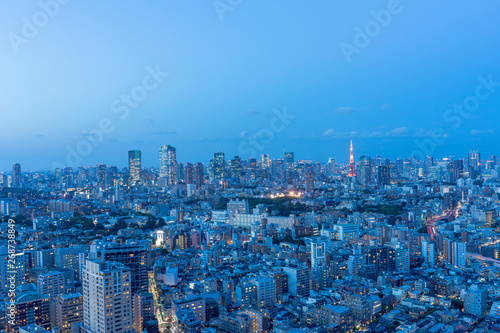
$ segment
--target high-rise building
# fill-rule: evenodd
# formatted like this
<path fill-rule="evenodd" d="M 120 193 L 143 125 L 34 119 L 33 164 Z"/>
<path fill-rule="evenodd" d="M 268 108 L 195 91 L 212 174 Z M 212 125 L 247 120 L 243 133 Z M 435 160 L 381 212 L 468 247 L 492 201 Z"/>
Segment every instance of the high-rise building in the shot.
<path fill-rule="evenodd" d="M 362 253 L 367 255 L 367 265 L 375 265 L 377 273 L 384 272 L 396 272 L 396 256 L 395 249 L 384 245 L 377 245 L 373 246 L 368 246 L 362 247 Z"/>
<path fill-rule="evenodd" d="M 325 241 L 317 239 L 313 239 L 310 244 L 311 248 L 311 268 L 318 268 L 326 266 L 326 245 Z"/>
<path fill-rule="evenodd" d="M 128 152 L 129 172 L 130 182 L 134 184 L 135 183 L 139 182 L 140 178 L 140 172 L 142 168 L 141 163 L 141 151 L 139 150 L 131 150 Z"/>
<path fill-rule="evenodd" d="M 169 145 L 165 145 L 159 148 L 159 176 L 166 179 L 168 185 L 173 186 L 177 185 L 178 178 L 177 169 L 178 169 L 176 155 L 176 148 Z"/>
<path fill-rule="evenodd" d="M 256 286 L 257 300 L 257 306 L 263 308 L 275 307 L 274 306 L 276 299 L 276 282 L 273 278 L 269 277 L 262 277 L 253 281 Z"/>
<path fill-rule="evenodd" d="M 205 178 L 204 174 L 205 171 L 203 163 L 196 163 L 196 165 L 194 167 L 194 178 L 195 182 L 194 183 L 197 190 L 201 189 L 201 187 L 204 183 L 205 182 Z"/>
<path fill-rule="evenodd" d="M 424 239 L 421 243 L 422 251 L 422 255 L 424 258 L 425 262 L 429 263 L 430 267 L 435 265 L 435 261 L 436 251 L 435 244 L 434 242 L 430 242 Z"/>
<path fill-rule="evenodd" d="M 37 286 L 40 294 L 48 295 L 50 299 L 54 299 L 60 295 L 65 294 L 65 278 L 63 273 L 59 271 L 48 271 L 50 272 L 43 273 L 38 276 Z"/>
<path fill-rule="evenodd" d="M 213 164 L 213 168 L 212 172 L 214 181 L 215 180 L 220 180 L 224 179 L 225 173 L 225 154 L 222 152 L 216 152 L 218 153 L 214 153 Z"/>
<path fill-rule="evenodd" d="M 478 175 L 480 175 L 481 168 L 480 153 L 477 151 L 473 151 L 471 150 L 468 155 L 468 165 L 469 177 L 475 179 L 476 179 Z"/>
<path fill-rule="evenodd" d="M 304 297 L 308 297 L 310 292 L 310 286 L 309 282 L 310 274 L 309 268 L 305 266 L 297 266 L 291 267 L 284 267 L 283 271 L 288 277 L 288 292 L 294 296 Z"/>
<path fill-rule="evenodd" d="M 55 266 L 59 268 L 68 268 L 73 269 L 78 272 L 79 268 L 79 254 L 87 252 L 87 248 L 83 246 L 75 246 L 77 247 L 59 248 L 55 249 Z"/>
<path fill-rule="evenodd" d="M 465 268 L 466 264 L 466 243 L 462 242 L 453 242 L 453 247 L 452 249 L 453 253 L 452 258 L 453 256 L 453 265 L 459 268 Z"/>
<path fill-rule="evenodd" d="M 55 323 L 60 329 L 62 333 L 72 333 L 72 324 L 82 323 L 84 319 L 83 308 L 83 296 L 79 293 L 74 293 L 72 294 L 67 294 L 58 296 L 55 302 Z"/>
<path fill-rule="evenodd" d="M 269 169 L 270 167 L 270 162 L 269 155 L 267 154 L 262 154 L 261 157 L 261 165 L 262 169 Z"/>
<path fill-rule="evenodd" d="M 12 182 L 12 186 L 16 188 L 22 187 L 21 186 L 22 179 L 21 172 L 21 165 L 18 163 L 17 163 L 13 165 Z"/>
<path fill-rule="evenodd" d="M 390 170 L 389 166 L 384 165 L 383 167 L 382 165 L 378 167 L 378 181 L 380 186 L 386 186 L 390 185 Z"/>
<path fill-rule="evenodd" d="M 125 244 L 121 245 L 113 243 L 104 243 L 106 244 L 91 245 L 92 258 L 98 258 L 107 261 L 112 261 L 120 263 L 128 267 L 130 270 L 131 292 L 134 294 L 148 291 L 149 281 L 148 282 L 147 265 L 148 251 L 146 246 L 138 244 Z"/>
<path fill-rule="evenodd" d="M 241 177 L 242 173 L 242 171 L 241 160 L 239 156 L 235 156 L 233 160 L 231 162 L 231 173 L 232 177 Z"/>
<path fill-rule="evenodd" d="M 83 297 L 84 319 L 84 326 L 88 331 L 105 333 L 112 332 L 118 332 L 129 333 L 133 332 L 132 325 L 133 316 L 132 311 L 131 286 L 131 272 L 129 268 L 119 263 L 101 260 L 87 260 L 86 267 L 83 272 Z"/>

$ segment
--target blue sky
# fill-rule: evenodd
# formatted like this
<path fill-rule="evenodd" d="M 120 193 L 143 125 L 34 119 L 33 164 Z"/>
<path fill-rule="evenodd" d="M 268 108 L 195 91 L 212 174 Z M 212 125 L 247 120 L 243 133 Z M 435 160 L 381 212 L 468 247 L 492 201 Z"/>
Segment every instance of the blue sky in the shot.
<path fill-rule="evenodd" d="M 45 4 L 56 0 L 36 1 L 1 1 L 0 26 L 1 73 L 0 170 L 10 170 L 13 163 L 20 162 L 25 170 L 49 169 L 57 163 L 66 165 L 67 149 L 74 149 L 90 137 L 81 132 L 97 129 L 103 119 L 111 121 L 112 129 L 77 162 L 82 165 L 108 164 L 126 166 L 128 149 L 142 149 L 143 166 L 157 166 L 157 151 L 162 144 L 177 146 L 178 161 L 207 162 L 214 152 L 223 150 L 228 158 L 239 154 L 246 158 L 252 139 L 260 140 L 258 146 L 252 146 L 254 154 L 269 153 L 273 159 L 281 157 L 284 148 L 295 151 L 295 158 L 326 162 L 329 156 L 340 162 L 348 162 L 349 137 L 353 137 L 356 156 L 363 154 L 393 158 L 410 156 L 414 151 L 430 152 L 437 157 L 448 155 L 464 157 L 469 149 L 478 149 L 484 157 L 500 153 L 495 145 L 500 128 L 496 121 L 500 103 L 500 87 L 495 87 L 460 124 L 445 121 L 443 115 L 456 103 L 462 103 L 475 93 L 481 77 L 500 82 L 498 2 L 489 0 L 480 3 L 458 0 L 433 2 L 415 1 L 307 1 L 289 0 L 285 2 L 220 0 L 229 10 L 219 14 L 212 1 L 66 1 L 49 16 L 41 13 Z M 112 102 L 143 84 L 149 68 L 169 73 L 123 120 L 112 109 Z M 348 61 L 340 45 L 355 46 L 356 28 L 371 35 L 368 45 L 361 45 Z M 277 131 L 268 131 L 275 115 L 273 109 L 284 110 L 295 117 Z M 376 23 L 374 13 L 393 11 L 383 25 Z M 26 24 L 36 24 L 37 34 L 26 35 Z M 431 136 L 434 129 L 442 129 L 445 133 L 439 141 Z"/>

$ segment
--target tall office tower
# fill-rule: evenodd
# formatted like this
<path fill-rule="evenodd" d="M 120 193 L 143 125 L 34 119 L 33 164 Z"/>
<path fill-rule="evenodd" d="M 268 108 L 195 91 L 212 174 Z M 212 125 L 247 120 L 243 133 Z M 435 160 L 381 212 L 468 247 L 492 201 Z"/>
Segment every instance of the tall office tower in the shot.
<path fill-rule="evenodd" d="M 480 287 L 474 283 L 468 290 L 465 295 L 464 300 L 464 312 L 476 315 L 479 318 L 487 314 L 487 299 L 488 293 L 487 289 L 478 288 Z"/>
<path fill-rule="evenodd" d="M 194 169 L 193 165 L 190 163 L 186 163 L 185 168 L 185 180 L 186 184 L 195 184 Z"/>
<path fill-rule="evenodd" d="M 305 171 L 304 175 L 305 185 L 305 191 L 306 193 L 310 193 L 314 191 L 314 186 L 315 178 L 314 171 L 310 168 L 309 168 Z"/>
<path fill-rule="evenodd" d="M 79 168 L 78 166 L 77 177 L 77 184 L 81 186 L 81 185 L 85 184 L 88 180 L 88 176 L 87 171 L 84 167 L 80 166 Z"/>
<path fill-rule="evenodd" d="M 99 164 L 96 166 L 97 176 L 97 182 L 101 184 L 105 184 L 106 180 L 106 164 Z"/>
<path fill-rule="evenodd" d="M 269 155 L 267 154 L 262 154 L 261 157 L 261 165 L 262 169 L 269 169 L 271 165 L 270 166 L 270 162 Z"/>
<path fill-rule="evenodd" d="M 60 329 L 62 333 L 72 333 L 72 324 L 82 323 L 84 319 L 83 310 L 83 296 L 79 293 L 75 293 L 71 294 L 62 295 L 58 296 L 55 302 L 55 323 Z"/>
<path fill-rule="evenodd" d="M 290 266 L 282 268 L 284 272 L 288 277 L 288 292 L 294 296 L 305 297 L 309 297 L 310 287 L 309 283 L 310 273 L 308 266 Z"/>
<path fill-rule="evenodd" d="M 212 172 L 214 180 L 220 180 L 224 179 L 225 173 L 225 154 L 222 152 L 216 152 L 218 153 L 214 153 L 213 164 L 213 168 Z"/>
<path fill-rule="evenodd" d="M 290 183 L 293 181 L 295 168 L 294 152 L 286 152 L 285 150 L 284 155 L 284 171 L 285 181 L 289 182 Z"/>
<path fill-rule="evenodd" d="M 257 300 L 257 306 L 261 308 L 265 308 L 274 307 L 276 300 L 276 282 L 273 278 L 269 277 L 261 277 L 253 281 L 256 286 Z"/>
<path fill-rule="evenodd" d="M 43 295 L 37 292 L 36 287 L 32 284 L 19 286 L 16 290 L 16 296 L 14 297 L 15 307 L 15 318 L 7 320 L 7 333 L 15 332 L 19 332 L 19 328 L 29 325 L 37 325 L 47 329 L 50 327 L 50 301 L 48 295 Z M 11 304 L 9 298 L 5 303 L 6 309 Z"/>
<path fill-rule="evenodd" d="M 242 175 L 242 171 L 241 160 L 239 156 L 235 156 L 233 160 L 231 162 L 231 173 L 232 177 L 241 177 Z"/>
<path fill-rule="evenodd" d="M 326 245 L 325 241 L 318 239 L 312 239 L 311 244 L 310 242 L 311 250 L 311 268 L 316 268 L 326 266 Z"/>
<path fill-rule="evenodd" d="M 473 151 L 471 150 L 468 155 L 468 165 L 469 177 L 473 179 L 476 179 L 480 174 L 481 169 L 480 168 L 480 153 L 477 151 Z"/>
<path fill-rule="evenodd" d="M 148 280 L 147 265 L 148 251 L 146 246 L 138 244 L 125 244 L 121 245 L 113 243 L 106 243 L 101 246 L 91 245 L 91 258 L 98 258 L 102 260 L 118 262 L 126 266 L 130 269 L 131 292 L 134 294 L 148 291 L 149 282 Z"/>
<path fill-rule="evenodd" d="M 284 176 L 284 160 L 282 159 L 278 159 L 276 160 L 272 160 L 272 174 L 273 178 L 283 180 Z"/>
<path fill-rule="evenodd" d="M 348 177 L 352 178 L 356 176 L 355 164 L 353 154 L 353 145 L 352 140 L 351 138 L 350 149 L 350 161 Z"/>
<path fill-rule="evenodd" d="M 204 177 L 205 172 L 203 163 L 198 162 L 194 167 L 194 171 L 195 187 L 199 190 L 205 182 L 205 175 Z"/>
<path fill-rule="evenodd" d="M 427 173 L 431 167 L 434 166 L 434 160 L 433 156 L 426 156 L 426 163 L 425 165 Z"/>
<path fill-rule="evenodd" d="M 139 150 L 130 150 L 128 153 L 129 171 L 130 183 L 134 184 L 140 181 L 140 172 L 142 168 L 141 163 L 141 151 Z"/>
<path fill-rule="evenodd" d="M 145 323 L 151 320 L 155 320 L 154 305 L 154 299 L 153 294 L 149 293 L 143 293 L 134 295 L 133 300 L 133 312 L 134 318 L 133 325 L 134 329 L 137 333 L 141 333 L 145 328 Z"/>
<path fill-rule="evenodd" d="M 435 265 L 435 259 L 436 251 L 435 244 L 434 242 L 430 242 L 426 240 L 421 241 L 422 251 L 422 255 L 424 258 L 425 262 L 429 263 L 430 267 Z"/>
<path fill-rule="evenodd" d="M 452 165 L 453 179 L 455 181 L 463 176 L 464 164 L 462 159 L 458 160 L 454 160 Z"/>
<path fill-rule="evenodd" d="M 378 169 L 378 181 L 380 186 L 386 186 L 390 185 L 390 171 L 389 166 L 379 166 Z"/>
<path fill-rule="evenodd" d="M 118 263 L 101 260 L 87 260 L 86 267 L 83 272 L 83 294 L 84 326 L 88 331 L 105 333 L 118 332 L 128 333 L 133 332 L 132 325 L 131 274 L 130 268 Z"/>
<path fill-rule="evenodd" d="M 183 163 L 177 163 L 177 180 L 183 182 L 185 182 L 185 168 Z"/>
<path fill-rule="evenodd" d="M 12 182 L 12 186 L 16 188 L 19 188 L 21 185 L 22 180 L 21 173 L 21 165 L 18 163 L 17 163 L 13 165 Z"/>
<path fill-rule="evenodd" d="M 160 177 L 167 179 L 167 184 L 171 186 L 177 185 L 177 149 L 176 149 L 170 145 L 165 145 L 160 148 L 159 152 L 160 170 Z"/>
<path fill-rule="evenodd" d="M 38 276 L 37 285 L 38 290 L 41 294 L 48 295 L 51 301 L 60 295 L 65 294 L 65 278 L 63 273 L 59 271 L 48 271 L 50 272 L 43 273 Z"/>
<path fill-rule="evenodd" d="M 452 248 L 453 254 L 453 265 L 457 267 L 462 269 L 465 268 L 466 264 L 466 243 L 462 242 L 453 242 L 453 250 Z"/>
<path fill-rule="evenodd" d="M 328 160 L 327 165 L 327 171 L 328 175 L 333 175 L 337 173 L 337 171 L 334 157 L 330 157 Z"/>

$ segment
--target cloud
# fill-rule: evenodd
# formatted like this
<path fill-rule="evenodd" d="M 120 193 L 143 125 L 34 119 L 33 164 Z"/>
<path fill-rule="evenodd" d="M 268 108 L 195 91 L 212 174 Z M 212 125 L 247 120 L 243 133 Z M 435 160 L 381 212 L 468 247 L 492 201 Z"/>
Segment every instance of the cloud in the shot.
<path fill-rule="evenodd" d="M 442 138 L 449 138 L 449 133 L 446 133 L 442 134 L 443 130 L 444 129 L 438 128 L 431 130 L 425 130 L 424 128 L 420 128 L 418 131 L 413 134 L 413 137 L 424 138 L 433 138 L 437 137 Z"/>
<path fill-rule="evenodd" d="M 246 131 L 242 131 L 238 136 L 240 138 L 244 138 L 248 133 Z"/>
<path fill-rule="evenodd" d="M 247 110 L 245 113 L 245 114 L 250 115 L 260 115 L 261 113 L 261 111 L 253 109 L 249 109 L 251 110 Z"/>
<path fill-rule="evenodd" d="M 387 103 L 380 106 L 382 107 L 379 108 L 383 109 L 387 109 L 391 106 Z"/>
<path fill-rule="evenodd" d="M 39 134 L 35 136 L 38 138 L 45 137 L 45 135 L 43 134 Z"/>
<path fill-rule="evenodd" d="M 389 131 L 374 131 L 370 132 L 364 131 L 360 133 L 356 131 L 346 132 L 339 132 L 332 128 L 328 129 L 322 133 L 322 136 L 326 138 L 347 139 L 352 137 L 356 137 L 372 139 L 377 138 L 403 137 L 408 135 L 409 130 L 408 127 L 399 127 L 393 129 Z"/>
<path fill-rule="evenodd" d="M 322 135 L 322 136 L 327 137 L 331 137 L 335 135 L 336 133 L 334 129 L 329 129 L 325 131 Z"/>
<path fill-rule="evenodd" d="M 349 114 L 353 112 L 355 110 L 354 107 L 339 107 L 335 109 L 336 114 L 337 113 L 344 114 Z"/>
<path fill-rule="evenodd" d="M 492 134 L 494 133 L 493 130 L 471 130 L 470 134 L 474 136 L 488 134 Z"/>
<path fill-rule="evenodd" d="M 398 136 L 406 135 L 408 132 L 408 127 L 398 127 L 400 128 L 395 128 L 391 131 L 390 132 L 391 135 Z"/>
<path fill-rule="evenodd" d="M 158 132 L 154 132 L 153 135 L 169 135 L 178 134 L 178 132 L 174 131 L 156 131 Z"/>

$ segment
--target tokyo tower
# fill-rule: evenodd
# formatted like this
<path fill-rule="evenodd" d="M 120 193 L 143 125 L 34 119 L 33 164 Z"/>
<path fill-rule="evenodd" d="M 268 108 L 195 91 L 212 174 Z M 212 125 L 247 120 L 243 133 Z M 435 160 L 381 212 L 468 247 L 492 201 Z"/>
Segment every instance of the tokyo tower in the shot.
<path fill-rule="evenodd" d="M 355 166 L 353 154 L 353 148 L 352 139 L 351 137 L 350 152 L 350 165 L 349 170 L 348 177 L 352 177 L 351 178 L 356 176 Z"/>

